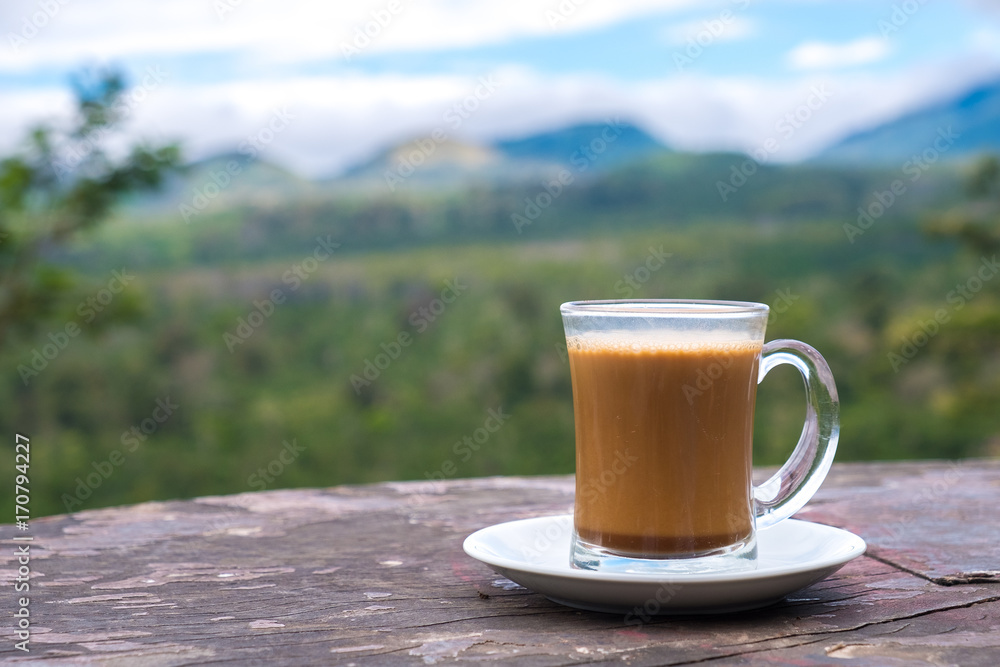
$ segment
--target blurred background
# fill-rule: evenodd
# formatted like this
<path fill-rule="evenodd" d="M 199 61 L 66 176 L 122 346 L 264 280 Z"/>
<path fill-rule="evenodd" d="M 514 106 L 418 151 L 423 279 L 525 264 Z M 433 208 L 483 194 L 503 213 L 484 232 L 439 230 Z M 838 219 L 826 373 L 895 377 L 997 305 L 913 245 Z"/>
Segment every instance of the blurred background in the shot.
<path fill-rule="evenodd" d="M 513 2 L 407 0 L 343 3 L 183 0 L 172 2 L 9 0 L 0 7 L 0 127 L 0 423 L 12 453 L 15 432 L 31 436 L 32 516 L 143 501 L 276 488 L 396 480 L 573 472 L 573 423 L 569 376 L 558 306 L 563 301 L 596 298 L 702 298 L 762 301 L 773 307 L 767 338 L 796 337 L 817 347 L 833 366 L 843 406 L 839 461 L 1000 456 L 1000 164 L 1000 8 L 993 2 L 674 1 L 664 0 Z M 787 367 L 774 372 L 759 391 L 755 459 L 761 465 L 785 460 L 804 416 L 800 380 Z"/>

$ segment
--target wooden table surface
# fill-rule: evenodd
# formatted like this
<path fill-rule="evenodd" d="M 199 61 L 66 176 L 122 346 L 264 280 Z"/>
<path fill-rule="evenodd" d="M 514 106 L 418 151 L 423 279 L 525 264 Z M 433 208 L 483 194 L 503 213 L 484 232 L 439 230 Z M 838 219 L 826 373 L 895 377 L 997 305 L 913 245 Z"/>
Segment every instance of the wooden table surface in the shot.
<path fill-rule="evenodd" d="M 400 665 L 506 662 L 517 665 L 835 664 L 840 665 L 1000 665 L 1000 461 L 977 460 L 960 463 L 838 464 L 815 499 L 797 516 L 849 529 L 868 541 L 869 551 L 833 576 L 766 609 L 723 616 L 657 617 L 642 625 L 626 624 L 621 616 L 568 609 L 503 579 L 462 552 L 462 540 L 474 530 L 506 520 L 569 512 L 574 497 L 571 477 L 476 479 L 262 492 L 87 511 L 30 521 L 30 653 L 14 649 L 13 584 L 18 566 L 14 538 L 26 533 L 2 526 L 5 605 L 0 660 L 61 665 L 317 664 Z"/>

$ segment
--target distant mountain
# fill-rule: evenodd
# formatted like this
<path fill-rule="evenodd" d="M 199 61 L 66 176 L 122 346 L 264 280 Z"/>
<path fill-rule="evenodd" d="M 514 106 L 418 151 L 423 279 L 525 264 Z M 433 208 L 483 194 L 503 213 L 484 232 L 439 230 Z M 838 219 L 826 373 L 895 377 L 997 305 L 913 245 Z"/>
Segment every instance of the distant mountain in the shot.
<path fill-rule="evenodd" d="M 555 178 L 560 170 L 569 169 L 581 180 L 657 154 L 669 154 L 668 150 L 644 131 L 631 124 L 611 121 L 604 123 L 584 124 L 484 145 L 469 144 L 434 136 L 418 138 L 389 148 L 333 179 L 309 180 L 263 160 L 236 152 L 220 154 L 189 164 L 180 172 L 169 175 L 159 192 L 133 195 L 120 207 L 124 217 L 144 218 L 180 215 L 187 221 L 206 212 L 233 204 L 265 204 L 294 197 L 325 197 L 329 195 L 364 195 L 401 189 L 458 190 L 475 185 L 499 186 L 535 182 Z"/>
<path fill-rule="evenodd" d="M 575 159 L 584 158 L 593 162 L 595 167 L 602 169 L 613 167 L 666 150 L 664 146 L 643 130 L 626 122 L 610 121 L 604 123 L 583 124 L 511 140 L 497 142 L 495 146 L 509 158 L 514 159 L 572 165 Z"/>
<path fill-rule="evenodd" d="M 942 159 L 950 160 L 988 151 L 1000 152 L 1000 80 L 978 87 L 954 99 L 928 106 L 877 127 L 849 136 L 821 153 L 815 160 L 843 164 L 900 164 L 926 151 L 937 151 Z"/>
<path fill-rule="evenodd" d="M 508 175 L 504 156 L 491 147 L 463 143 L 448 139 L 438 141 L 429 136 L 406 142 L 383 151 L 371 159 L 350 169 L 340 176 L 331 180 L 333 186 L 349 186 L 352 190 L 396 188 L 410 186 L 438 188 L 443 187 L 464 187 L 477 180 L 504 180 Z"/>
<path fill-rule="evenodd" d="M 196 214 L 234 203 L 263 203 L 290 196 L 306 194 L 317 189 L 315 184 L 281 167 L 244 153 L 233 152 L 216 155 L 186 165 L 181 171 L 169 174 L 160 188 L 156 192 L 135 194 L 124 201 L 122 209 L 124 214 L 161 215 L 181 214 L 182 204 L 191 207 Z"/>
<path fill-rule="evenodd" d="M 416 139 L 384 151 L 370 160 L 351 169 L 331 182 L 336 186 L 367 189 L 374 188 L 462 188 L 474 183 L 504 183 L 521 182 L 553 177 L 560 170 L 569 169 L 579 172 L 598 173 L 668 150 L 640 128 L 628 123 L 610 121 L 606 123 L 585 124 L 497 142 L 491 145 L 470 145 L 446 139 L 438 141 L 431 137 Z"/>

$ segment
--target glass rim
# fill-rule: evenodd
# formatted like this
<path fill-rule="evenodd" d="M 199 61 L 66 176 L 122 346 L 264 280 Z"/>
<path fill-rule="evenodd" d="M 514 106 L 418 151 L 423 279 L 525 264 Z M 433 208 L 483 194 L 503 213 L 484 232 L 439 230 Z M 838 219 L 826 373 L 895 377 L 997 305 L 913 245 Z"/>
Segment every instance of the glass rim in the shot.
<path fill-rule="evenodd" d="M 626 315 L 698 317 L 715 315 L 730 316 L 767 314 L 770 307 L 764 303 L 723 300 L 683 299 L 634 299 L 618 300 L 609 300 L 588 300 L 565 302 L 560 307 L 560 312 L 564 314 L 606 316 Z"/>

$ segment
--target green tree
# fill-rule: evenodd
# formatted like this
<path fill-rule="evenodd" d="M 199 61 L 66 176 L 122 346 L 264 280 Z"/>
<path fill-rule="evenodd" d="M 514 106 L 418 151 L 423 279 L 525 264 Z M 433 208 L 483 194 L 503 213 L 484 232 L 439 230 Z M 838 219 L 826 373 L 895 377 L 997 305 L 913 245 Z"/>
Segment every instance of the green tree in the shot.
<path fill-rule="evenodd" d="M 948 387 L 938 389 L 938 401 L 942 406 L 940 410 L 949 419 L 952 438 L 957 439 L 967 435 L 981 443 L 979 454 L 1000 455 L 1000 420 L 996 415 L 996 406 L 1000 398 L 1000 382 L 996 370 L 1000 365 L 1000 348 L 996 345 L 1000 337 L 1000 277 L 997 270 L 997 254 L 1000 250 L 1000 158 L 986 155 L 974 164 L 966 180 L 966 200 L 931 220 L 926 229 L 932 237 L 957 240 L 965 250 L 964 269 L 969 272 L 950 295 L 950 319 L 936 338 L 932 352 L 942 367 L 947 369 Z"/>
<path fill-rule="evenodd" d="M 62 296 L 73 284 L 72 274 L 52 260 L 55 250 L 83 230 L 94 228 L 106 219 L 115 202 L 127 193 L 158 187 L 166 171 L 177 166 L 181 155 L 176 144 L 153 146 L 137 143 L 120 153 L 109 149 L 130 111 L 123 74 L 113 71 L 77 75 L 72 82 L 77 101 L 76 112 L 67 129 L 40 124 L 30 131 L 19 152 L 0 161 L 0 346 L 16 331 L 30 333 L 44 318 L 52 313 Z"/>
<path fill-rule="evenodd" d="M 928 233 L 933 237 L 957 239 L 965 246 L 978 254 L 991 254 L 1000 250 L 1000 159 L 996 156 L 985 156 L 976 162 L 967 178 L 965 188 L 967 197 L 966 201 L 932 220 L 927 227 Z"/>

